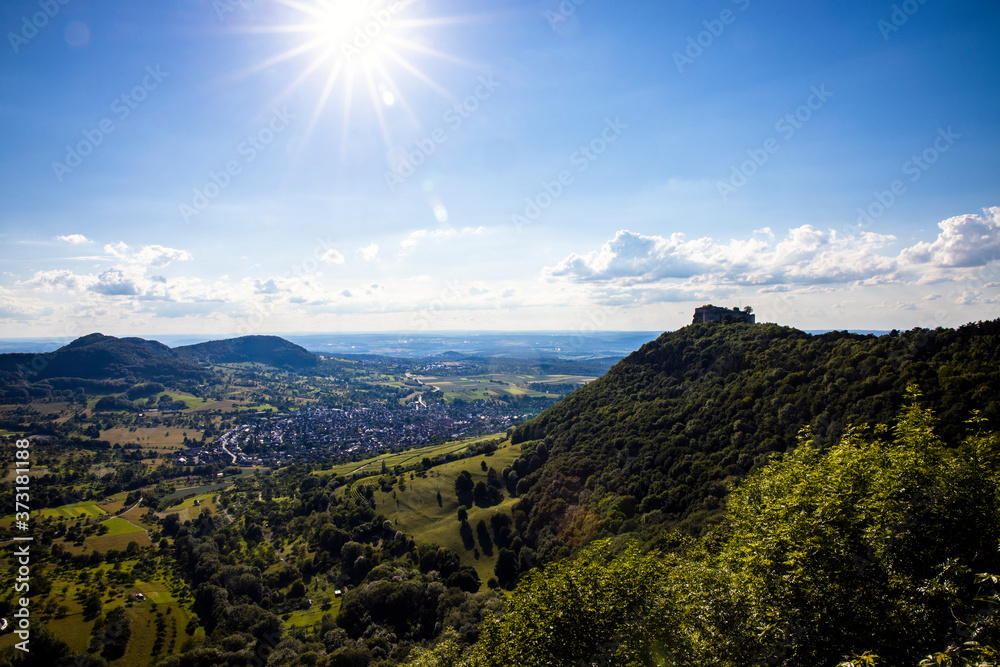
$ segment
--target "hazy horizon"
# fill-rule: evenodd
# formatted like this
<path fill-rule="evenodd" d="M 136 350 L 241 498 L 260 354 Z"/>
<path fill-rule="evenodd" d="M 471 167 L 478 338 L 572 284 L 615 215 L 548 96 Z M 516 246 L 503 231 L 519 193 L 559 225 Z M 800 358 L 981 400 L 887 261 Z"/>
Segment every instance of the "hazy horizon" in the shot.
<path fill-rule="evenodd" d="M 278 336 L 318 354 L 369 354 L 383 356 L 428 357 L 450 352 L 457 352 L 473 356 L 497 356 L 533 358 L 545 355 L 566 358 L 623 357 L 667 331 L 590 331 L 555 330 L 551 331 L 437 331 L 407 332 L 293 332 L 253 334 Z M 27 337 L 23 338 L 0 338 L 0 353 L 24 352 L 37 354 L 50 352 L 69 343 L 72 339 L 53 337 Z M 173 347 L 225 339 L 214 335 L 153 335 L 137 336 Z M 890 330 L 847 330 L 852 333 L 882 335 L 888 334 Z M 834 330 L 803 330 L 811 336 Z"/>

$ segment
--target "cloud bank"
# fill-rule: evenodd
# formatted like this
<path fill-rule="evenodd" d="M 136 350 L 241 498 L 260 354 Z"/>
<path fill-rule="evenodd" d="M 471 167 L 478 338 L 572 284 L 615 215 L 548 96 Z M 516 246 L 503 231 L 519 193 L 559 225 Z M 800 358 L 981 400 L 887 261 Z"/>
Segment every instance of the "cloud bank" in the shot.
<path fill-rule="evenodd" d="M 750 238 L 721 242 L 708 237 L 688 240 L 684 235 L 650 236 L 622 229 L 599 248 L 583 254 L 574 253 L 542 271 L 545 279 L 621 289 L 672 286 L 674 298 L 685 298 L 685 290 L 749 286 L 765 288 L 857 284 L 920 283 L 929 280 L 962 279 L 962 269 L 981 267 L 1000 258 L 1000 207 L 992 207 L 980 213 L 954 217 L 939 223 L 939 234 L 933 242 L 922 242 L 893 253 L 896 237 L 867 232 L 855 237 L 806 225 L 790 229 L 783 239 L 776 239 L 770 229 L 759 230 Z"/>

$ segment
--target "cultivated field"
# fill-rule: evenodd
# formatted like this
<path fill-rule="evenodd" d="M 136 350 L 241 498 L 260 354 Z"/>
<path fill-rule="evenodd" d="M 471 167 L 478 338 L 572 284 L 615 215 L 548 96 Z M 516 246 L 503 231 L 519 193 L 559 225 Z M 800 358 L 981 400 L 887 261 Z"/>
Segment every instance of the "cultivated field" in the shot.
<path fill-rule="evenodd" d="M 549 392 L 542 390 L 531 389 L 528 385 L 537 384 L 582 385 L 594 380 L 592 376 L 513 374 L 498 373 L 486 375 L 458 376 L 414 376 L 413 380 L 434 388 L 441 393 L 448 402 L 458 399 L 467 401 L 521 396 L 536 397 L 561 398 L 566 392 Z"/>
<path fill-rule="evenodd" d="M 53 517 L 65 519 L 69 519 L 106 516 L 107 512 L 99 506 L 98 501 L 85 501 L 76 503 L 65 505 L 59 507 L 42 509 L 38 511 L 38 516 L 43 517 Z"/>
<path fill-rule="evenodd" d="M 185 432 L 189 438 L 200 439 L 202 434 L 197 431 L 187 431 L 183 429 L 166 427 L 140 427 L 136 428 L 114 428 L 101 431 L 101 439 L 109 442 L 113 445 L 120 444 L 134 443 L 140 445 L 144 450 L 171 451 L 183 448 L 183 441 Z"/>

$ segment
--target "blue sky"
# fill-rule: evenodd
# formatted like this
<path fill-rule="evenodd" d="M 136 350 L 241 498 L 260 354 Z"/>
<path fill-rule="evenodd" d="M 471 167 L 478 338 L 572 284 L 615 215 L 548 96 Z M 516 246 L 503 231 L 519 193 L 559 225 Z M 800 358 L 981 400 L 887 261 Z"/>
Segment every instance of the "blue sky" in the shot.
<path fill-rule="evenodd" d="M 5 149 L 0 154 L 0 336 L 61 336 L 97 331 L 119 335 L 470 329 L 671 329 L 687 324 L 697 304 L 753 305 L 760 319 L 806 328 L 899 328 L 949 326 L 1000 315 L 1000 91 L 1000 10 L 994 2 L 763 3 L 758 0 L 695 2 L 520 1 L 362 2 L 247 0 L 102 1 L 14 0 L 0 8 L 0 116 Z"/>

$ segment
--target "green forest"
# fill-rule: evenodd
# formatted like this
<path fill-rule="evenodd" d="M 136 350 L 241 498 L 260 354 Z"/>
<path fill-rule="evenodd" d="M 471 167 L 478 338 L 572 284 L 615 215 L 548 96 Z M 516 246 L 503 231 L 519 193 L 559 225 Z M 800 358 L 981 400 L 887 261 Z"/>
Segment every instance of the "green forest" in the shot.
<path fill-rule="evenodd" d="M 958 442 L 947 442 L 935 433 L 940 424 L 920 403 L 916 390 L 894 424 L 847 430 L 833 446 L 823 447 L 807 432 L 785 456 L 776 456 L 733 489 L 719 521 L 698 540 L 676 532 L 665 536 L 666 547 L 649 549 L 629 538 L 599 540 L 572 558 L 557 561 L 525 576 L 510 599 L 504 616 L 488 617 L 477 644 L 469 651 L 450 639 L 413 661 L 421 666 L 590 665 L 995 665 L 1000 601 L 998 538 L 1000 438 L 977 417 L 967 424 L 972 433 Z"/>

